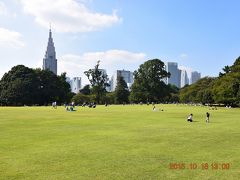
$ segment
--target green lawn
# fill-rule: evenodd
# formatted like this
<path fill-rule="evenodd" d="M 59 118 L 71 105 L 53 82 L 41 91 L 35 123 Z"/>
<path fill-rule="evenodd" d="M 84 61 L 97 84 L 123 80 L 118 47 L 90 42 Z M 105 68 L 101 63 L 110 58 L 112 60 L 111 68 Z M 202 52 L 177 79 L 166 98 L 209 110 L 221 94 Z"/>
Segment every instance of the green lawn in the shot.
<path fill-rule="evenodd" d="M 206 107 L 197 107 L 181 105 L 156 105 L 165 111 L 152 111 L 152 106 L 142 105 L 131 105 L 121 106 L 99 106 L 95 109 L 78 107 L 76 112 L 66 112 L 62 106 L 55 110 L 50 107 L 0 107 L 0 179 L 97 179 L 194 179 L 240 179 L 240 109 L 232 109 L 220 108 L 216 110 L 210 110 Z M 169 164 L 174 165 L 174 163 L 186 165 L 184 169 L 171 169 Z M 189 113 L 193 113 L 194 122 L 190 123 L 185 120 Z M 209 124 L 205 124 L 205 115 L 208 110 L 211 115 Z M 201 163 L 206 163 L 210 166 L 207 170 L 202 169 Z M 212 169 L 211 163 L 219 163 L 218 169 Z M 197 165 L 197 169 L 189 169 L 191 162 Z M 228 170 L 221 167 L 227 168 L 227 164 L 231 165 Z"/>

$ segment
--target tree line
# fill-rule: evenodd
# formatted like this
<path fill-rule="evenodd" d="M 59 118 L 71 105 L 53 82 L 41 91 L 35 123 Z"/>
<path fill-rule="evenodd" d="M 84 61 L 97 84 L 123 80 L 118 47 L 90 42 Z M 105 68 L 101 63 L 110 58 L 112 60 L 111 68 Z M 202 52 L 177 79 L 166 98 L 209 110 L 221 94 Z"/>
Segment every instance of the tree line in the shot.
<path fill-rule="evenodd" d="M 212 78 L 214 77 L 205 77 L 201 79 L 195 83 L 189 86 L 186 86 L 180 90 L 179 96 L 180 102 L 189 103 L 215 104 L 219 104 L 231 106 L 240 106 L 240 57 L 238 57 L 235 61 L 233 65 L 229 66 L 226 66 L 223 68 L 223 72 L 220 72 L 218 77 Z"/>
<path fill-rule="evenodd" d="M 108 76 L 99 68 L 100 64 L 99 60 L 94 68 L 84 72 L 91 84 L 85 86 L 76 94 L 71 93 L 70 85 L 66 81 L 66 72 L 58 76 L 47 70 L 33 69 L 20 65 L 13 67 L 9 72 L 5 73 L 0 82 L 0 105 L 12 105 L 16 106 L 27 105 L 47 105 L 54 101 L 62 104 L 74 101 L 77 104 L 81 104 L 89 102 L 95 102 L 99 104 L 115 104 L 140 103 L 191 103 L 214 104 L 221 104 L 235 106 L 240 106 L 240 58 L 238 58 L 232 66 L 225 66 L 222 72 L 219 73 L 219 77 L 205 77 L 191 85 L 187 85 L 183 88 L 179 90 L 176 86 L 164 84 L 164 79 L 168 78 L 172 75 L 165 70 L 165 65 L 160 59 L 152 59 L 147 61 L 140 65 L 138 69 L 134 73 L 134 82 L 130 89 L 128 87 L 122 76 L 117 78 L 117 85 L 114 92 L 107 92 L 106 89 L 109 86 L 108 81 Z"/>
<path fill-rule="evenodd" d="M 148 103 L 155 102 L 153 103 L 168 102 L 179 102 L 178 94 L 179 90 L 176 86 L 172 85 L 167 85 L 163 82 L 165 78 L 170 77 L 170 73 L 165 70 L 165 65 L 161 60 L 157 59 L 153 59 L 147 61 L 139 66 L 138 70 L 134 71 L 134 82 L 130 90 L 128 87 L 122 76 L 117 77 L 117 84 L 114 92 L 107 92 L 106 89 L 109 86 L 108 81 L 108 77 L 103 71 L 99 70 L 100 60 L 94 68 L 84 72 L 89 79 L 90 85 L 87 85 L 80 90 L 80 92 L 73 97 L 73 101 L 79 104 L 86 102 L 94 101 L 100 104 L 116 104 L 139 103 Z"/>

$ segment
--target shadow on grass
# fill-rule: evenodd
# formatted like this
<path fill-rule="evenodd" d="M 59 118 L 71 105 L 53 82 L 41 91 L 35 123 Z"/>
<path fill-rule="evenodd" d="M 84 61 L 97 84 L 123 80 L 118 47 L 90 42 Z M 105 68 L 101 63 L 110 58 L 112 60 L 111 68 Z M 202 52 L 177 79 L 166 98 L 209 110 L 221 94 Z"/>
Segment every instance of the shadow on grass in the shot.
<path fill-rule="evenodd" d="M 216 123 L 216 124 L 221 122 L 212 122 L 207 123 L 203 121 L 193 121 L 191 122 L 187 122 L 190 123 L 197 123 L 201 122 L 207 124 L 215 124 Z"/>

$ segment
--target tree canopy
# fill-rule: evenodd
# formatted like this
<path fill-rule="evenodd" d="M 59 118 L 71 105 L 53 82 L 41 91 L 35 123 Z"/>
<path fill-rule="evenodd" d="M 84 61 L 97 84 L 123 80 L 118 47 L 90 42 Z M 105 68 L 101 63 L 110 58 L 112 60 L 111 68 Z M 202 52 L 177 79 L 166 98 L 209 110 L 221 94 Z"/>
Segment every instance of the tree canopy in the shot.
<path fill-rule="evenodd" d="M 180 90 L 180 101 L 186 103 L 204 103 L 202 104 L 208 103 L 212 103 L 213 101 L 212 89 L 215 78 L 208 77 L 204 77 L 195 83 L 189 86 L 186 86 Z"/>
<path fill-rule="evenodd" d="M 193 84 L 180 90 L 180 101 L 183 102 L 193 102 L 206 103 L 210 104 L 213 103 L 229 105 L 234 106 L 240 106 L 240 57 L 238 58 L 237 58 L 232 66 L 226 66 L 223 68 L 223 72 L 219 72 L 219 77 L 215 78 L 205 77 Z"/>
<path fill-rule="evenodd" d="M 117 85 L 115 91 L 115 104 L 119 104 L 128 103 L 129 101 L 129 99 L 128 98 L 130 93 L 128 89 L 127 83 L 125 81 L 122 76 L 119 76 L 117 80 Z"/>
<path fill-rule="evenodd" d="M 17 65 L 12 68 L 9 72 L 5 73 L 0 82 L 0 101 L 2 105 L 12 105 L 16 106 L 21 105 L 43 105 L 48 104 L 56 100 L 59 103 L 63 103 L 69 101 L 71 97 L 70 89 L 70 85 L 66 81 L 66 75 L 62 74 L 61 76 L 57 76 L 53 73 L 51 71 L 38 69 L 33 69 L 26 67 L 22 65 Z"/>
<path fill-rule="evenodd" d="M 80 90 L 80 94 L 81 93 L 85 95 L 90 95 L 91 91 L 90 89 L 90 85 L 86 85 Z"/>
<path fill-rule="evenodd" d="M 100 62 L 99 60 L 94 68 L 95 69 L 89 69 L 89 70 L 84 72 L 84 73 L 87 77 L 91 85 L 91 94 L 95 95 L 95 99 L 97 103 L 103 102 L 106 94 L 106 87 L 110 85 L 107 83 L 108 79 L 108 77 L 106 73 L 104 73 L 104 71 L 99 69 Z"/>
<path fill-rule="evenodd" d="M 187 85 L 183 88 L 179 90 L 178 88 L 172 85 L 167 85 L 164 83 L 166 78 L 171 76 L 165 69 L 165 65 L 161 60 L 157 59 L 148 60 L 139 66 L 138 70 L 134 71 L 134 82 L 129 92 L 126 82 L 124 81 L 123 77 L 118 77 L 115 92 L 107 93 L 106 88 L 108 85 L 109 87 L 107 74 L 101 69 L 99 69 L 100 61 L 98 61 L 95 67 L 84 72 L 89 79 L 90 85 L 86 85 L 72 100 L 79 104 L 88 101 L 94 101 L 98 103 L 114 103 L 119 104 L 131 102 L 137 103 L 142 102 L 170 102 L 197 103 L 210 104 L 214 103 L 235 106 L 240 106 L 240 58 L 239 56 L 231 66 L 227 65 L 223 69 L 216 78 L 210 77 L 205 77 L 191 85 Z M 47 105 L 54 101 L 61 103 L 65 103 L 70 101 L 73 95 L 70 90 L 70 86 L 66 81 L 66 74 L 64 73 L 58 76 L 48 70 L 34 69 L 29 68 L 22 65 L 16 65 L 9 72 L 5 73 L 0 82 L 0 104 L 3 105 L 19 106 L 24 105 Z"/>
<path fill-rule="evenodd" d="M 0 92 L 0 96 L 1 104 L 8 105 L 14 105 L 14 106 L 26 104 L 33 104 L 35 100 L 34 100 L 37 96 L 38 91 L 40 87 L 39 86 L 39 80 L 36 73 L 35 74 L 34 70 L 29 68 L 22 65 L 17 65 L 19 66 L 15 66 L 7 73 L 5 73 L 0 82 L 0 87 L 1 91 Z"/>
<path fill-rule="evenodd" d="M 170 77 L 170 73 L 169 73 L 165 70 L 165 66 L 163 62 L 161 60 L 157 59 L 153 59 L 145 62 L 144 64 L 140 65 L 139 69 L 138 70 L 134 72 L 134 82 L 131 88 L 131 93 L 130 97 L 131 101 L 136 102 L 147 102 L 152 101 L 156 102 L 163 101 L 165 97 L 169 95 L 168 89 L 166 84 L 163 82 L 164 78 L 169 77 Z"/>

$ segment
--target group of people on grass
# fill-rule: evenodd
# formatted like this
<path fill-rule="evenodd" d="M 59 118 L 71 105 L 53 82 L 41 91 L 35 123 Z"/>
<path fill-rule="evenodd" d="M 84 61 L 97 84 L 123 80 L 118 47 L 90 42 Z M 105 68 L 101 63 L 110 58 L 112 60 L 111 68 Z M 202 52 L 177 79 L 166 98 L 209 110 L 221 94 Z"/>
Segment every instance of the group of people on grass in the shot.
<path fill-rule="evenodd" d="M 68 104 L 65 105 L 66 111 L 75 111 L 74 107 L 75 109 L 75 103 L 73 102 L 71 103 L 67 105 Z"/>
<path fill-rule="evenodd" d="M 66 103 L 65 106 L 66 111 L 75 111 L 75 103 L 73 102 L 68 105 Z M 87 106 L 91 108 L 95 108 L 96 107 L 96 103 L 88 103 L 90 104 L 86 103 L 85 105 L 85 102 L 82 106 L 84 107 Z M 189 122 L 193 122 L 193 115 L 192 113 L 187 117 L 187 121 Z M 206 114 L 206 123 L 209 123 L 210 114 L 208 111 Z M 57 104 L 56 101 L 52 103 L 52 107 L 55 108 L 57 108 Z M 153 104 L 153 111 L 156 111 L 157 110 L 155 104 Z M 105 106 L 107 106 L 106 103 Z M 163 111 L 163 109 L 160 110 Z"/>
<path fill-rule="evenodd" d="M 193 122 L 193 114 L 190 114 L 187 119 L 188 122 Z M 208 111 L 206 114 L 206 123 L 209 123 L 210 121 L 209 122 L 210 114 Z"/>
<path fill-rule="evenodd" d="M 64 104 L 64 106 L 67 112 L 68 111 L 76 111 L 75 108 L 75 102 L 72 102 L 68 104 Z M 90 103 L 86 102 L 87 103 L 83 103 L 82 107 L 85 107 L 86 106 L 90 108 L 96 108 L 96 103 L 94 102 Z M 53 102 L 52 103 L 52 108 L 57 109 L 57 102 L 55 101 Z M 105 106 L 108 106 L 108 104 L 105 104 Z"/>

